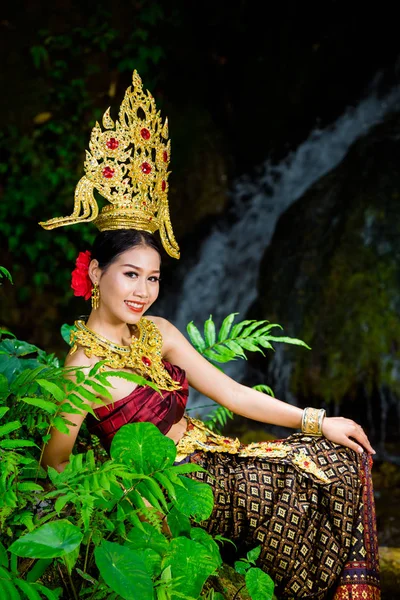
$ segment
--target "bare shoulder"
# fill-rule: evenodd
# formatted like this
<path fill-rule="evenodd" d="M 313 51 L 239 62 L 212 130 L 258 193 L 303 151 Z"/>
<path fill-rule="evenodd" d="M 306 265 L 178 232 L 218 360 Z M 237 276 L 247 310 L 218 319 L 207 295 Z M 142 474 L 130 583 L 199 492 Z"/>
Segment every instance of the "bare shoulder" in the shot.
<path fill-rule="evenodd" d="M 165 351 L 170 345 L 175 344 L 181 339 L 184 339 L 184 337 L 174 325 L 169 321 L 165 318 L 151 315 L 147 316 L 146 317 L 154 323 L 159 330 L 163 339 L 163 350 Z"/>
<path fill-rule="evenodd" d="M 66 358 L 64 366 L 67 367 L 91 367 L 101 359 L 94 357 L 89 358 L 82 347 L 78 347 L 76 351 L 73 353 L 70 351 Z"/>

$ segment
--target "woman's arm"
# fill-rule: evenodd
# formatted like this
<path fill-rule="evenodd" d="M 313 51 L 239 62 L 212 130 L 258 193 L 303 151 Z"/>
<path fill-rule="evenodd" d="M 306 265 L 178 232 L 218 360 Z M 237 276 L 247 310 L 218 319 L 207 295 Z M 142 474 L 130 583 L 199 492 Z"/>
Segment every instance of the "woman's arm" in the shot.
<path fill-rule="evenodd" d="M 69 434 L 64 434 L 54 428 L 50 431 L 51 438 L 45 447 L 42 459 L 42 465 L 46 468 L 50 466 L 61 472 L 69 462 L 69 458 L 71 453 L 81 426 L 88 412 L 83 410 L 80 414 L 61 413 L 61 416 L 70 421 L 73 425 L 67 426 L 69 430 Z M 89 358 L 79 349 L 72 357 L 68 356 L 65 363 L 65 367 L 91 367 L 93 364 L 93 360 Z M 67 374 L 67 376 L 74 380 L 73 373 Z"/>
<path fill-rule="evenodd" d="M 164 340 L 163 351 L 164 358 L 174 364 L 178 365 L 185 370 L 188 378 L 189 384 L 197 390 L 235 413 L 258 421 L 291 428 L 300 428 L 303 410 L 299 408 L 285 403 L 266 394 L 257 391 L 236 382 L 216 368 L 200 355 L 179 331 L 170 323 L 164 319 L 154 317 L 154 321 L 160 329 Z M 340 418 L 325 418 L 323 424 L 323 434 L 332 441 L 349 447 L 360 452 L 360 444 L 369 452 L 374 453 L 367 437 L 359 425 L 350 420 Z"/>

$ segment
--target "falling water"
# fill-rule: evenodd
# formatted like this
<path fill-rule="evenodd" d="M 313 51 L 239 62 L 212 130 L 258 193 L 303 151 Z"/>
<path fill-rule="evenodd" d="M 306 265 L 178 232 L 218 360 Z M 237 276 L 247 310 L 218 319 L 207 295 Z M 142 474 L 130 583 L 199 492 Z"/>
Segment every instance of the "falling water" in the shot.
<path fill-rule="evenodd" d="M 243 319 L 257 296 L 257 284 L 260 262 L 274 232 L 278 219 L 285 210 L 298 199 L 317 181 L 340 163 L 353 143 L 386 115 L 400 107 L 400 88 L 395 88 L 382 99 L 374 92 L 355 108 L 350 108 L 330 127 L 323 129 L 316 128 L 304 142 L 278 165 L 273 165 L 267 161 L 262 165 L 258 178 L 241 177 L 234 183 L 231 200 L 232 212 L 227 220 L 214 226 L 201 248 L 197 264 L 187 273 L 178 298 L 174 297 L 175 315 L 170 317 L 180 330 L 184 332 L 188 322 L 192 320 L 200 326 L 211 313 L 218 325 L 228 313 L 237 312 Z M 243 361 L 228 364 L 230 374 L 239 380 L 243 372 Z M 195 406 L 200 401 L 199 394 L 191 393 L 191 405 Z M 289 374 L 280 373 L 286 378 Z"/>

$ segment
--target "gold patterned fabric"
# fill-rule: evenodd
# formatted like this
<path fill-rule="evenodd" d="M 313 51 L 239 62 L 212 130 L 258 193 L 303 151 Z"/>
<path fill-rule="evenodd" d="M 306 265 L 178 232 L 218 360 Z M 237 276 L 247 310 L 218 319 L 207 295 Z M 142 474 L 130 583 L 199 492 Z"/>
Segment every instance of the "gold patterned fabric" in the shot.
<path fill-rule="evenodd" d="M 258 566 L 270 574 L 276 585 L 276 593 L 279 599 L 312 598 L 319 600 L 327 598 L 373 600 L 380 599 L 377 553 L 377 545 L 371 550 L 371 539 L 376 535 L 371 487 L 368 496 L 369 505 L 365 499 L 365 483 L 371 481 L 366 462 L 349 449 L 334 444 L 325 439 L 295 434 L 284 440 L 246 445 L 228 438 L 214 439 L 215 445 L 211 450 L 203 446 L 212 443 L 214 434 L 210 434 L 203 425 L 191 420 L 189 430 L 177 447 L 180 458 L 187 452 L 185 460 L 199 464 L 209 473 L 197 472 L 190 476 L 213 487 L 215 503 L 212 515 L 203 526 L 214 535 L 219 534 L 232 540 L 237 546 L 235 557 L 242 556 L 250 548 L 262 545 Z M 343 579 L 350 561 L 358 561 L 359 570 L 356 580 L 352 579 L 353 595 L 343 595 Z M 365 562 L 368 551 L 376 555 L 367 568 Z M 200 436 L 200 445 L 196 447 L 196 440 Z M 224 445 L 229 446 L 229 451 L 223 450 Z M 367 532 L 366 521 L 371 526 Z"/>

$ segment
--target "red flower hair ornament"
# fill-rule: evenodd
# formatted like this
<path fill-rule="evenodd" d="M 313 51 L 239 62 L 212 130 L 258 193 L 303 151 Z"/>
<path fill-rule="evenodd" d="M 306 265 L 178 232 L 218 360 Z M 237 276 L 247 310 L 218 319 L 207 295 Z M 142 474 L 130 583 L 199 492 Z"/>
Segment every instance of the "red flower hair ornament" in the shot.
<path fill-rule="evenodd" d="M 88 273 L 89 265 L 91 261 L 91 254 L 89 250 L 84 252 L 80 252 L 76 260 L 76 268 L 72 272 L 71 288 L 74 290 L 74 296 L 83 296 L 85 300 L 88 300 L 91 296 L 93 285 Z"/>

